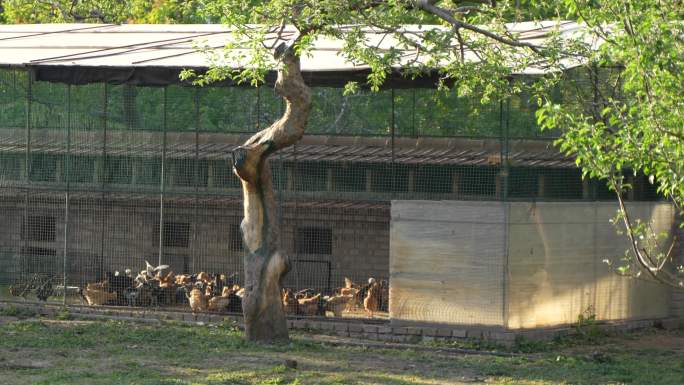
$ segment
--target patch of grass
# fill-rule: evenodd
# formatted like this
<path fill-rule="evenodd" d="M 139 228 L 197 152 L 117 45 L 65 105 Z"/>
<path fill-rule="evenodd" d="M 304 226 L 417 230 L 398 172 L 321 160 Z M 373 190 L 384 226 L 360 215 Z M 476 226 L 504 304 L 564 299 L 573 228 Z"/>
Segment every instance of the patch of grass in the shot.
<path fill-rule="evenodd" d="M 62 307 L 55 313 L 55 318 L 59 320 L 70 320 L 74 318 L 67 307 Z"/>
<path fill-rule="evenodd" d="M 619 383 L 681 385 L 684 377 L 684 350 L 673 345 L 668 347 L 652 343 L 639 343 L 666 333 L 667 340 L 684 341 L 684 333 L 659 331 L 630 335 L 628 339 L 617 336 L 601 339 L 601 345 L 565 345 L 551 341 L 540 347 L 537 342 L 517 340 L 517 350 L 535 352 L 528 355 L 501 357 L 470 355 L 449 355 L 411 351 L 363 349 L 359 347 L 331 346 L 294 337 L 290 343 L 270 346 L 258 345 L 245 341 L 241 332 L 229 324 L 199 326 L 170 323 L 156 325 L 127 323 L 118 321 L 94 322 L 73 321 L 53 322 L 35 320 L 0 323 L 0 375 L 3 384 L 62 384 L 217 385 L 221 384 L 254 385 L 321 385 L 359 384 L 403 385 L 480 383 L 549 385 L 554 384 L 615 384 Z M 284 365 L 285 359 L 296 360 L 298 369 L 290 369 Z M 13 362 L 19 362 L 27 368 L 13 368 Z M 469 347 L 487 346 L 474 342 Z"/>
<path fill-rule="evenodd" d="M 29 309 L 24 307 L 17 307 L 13 305 L 8 305 L 0 309 L 0 316 L 9 316 L 21 318 L 28 318 L 35 317 L 36 315 L 35 311 Z"/>
<path fill-rule="evenodd" d="M 510 348 L 502 344 L 495 341 L 482 338 L 475 338 L 471 339 L 461 339 L 448 341 L 444 340 L 435 340 L 427 342 L 422 342 L 422 344 L 433 347 L 441 347 L 459 349 L 496 352 L 503 352 L 510 351 Z"/>

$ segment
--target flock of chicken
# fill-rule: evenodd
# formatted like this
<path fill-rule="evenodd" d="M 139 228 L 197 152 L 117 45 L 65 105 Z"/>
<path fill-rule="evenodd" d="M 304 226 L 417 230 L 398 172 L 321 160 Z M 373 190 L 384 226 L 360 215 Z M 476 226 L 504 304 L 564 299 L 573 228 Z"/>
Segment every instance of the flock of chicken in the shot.
<path fill-rule="evenodd" d="M 130 268 L 122 272 L 107 272 L 104 279 L 97 282 L 87 283 L 84 288 L 74 287 L 79 295 L 91 306 L 106 305 L 147 307 L 152 306 L 161 306 L 188 305 L 193 312 L 241 312 L 244 288 L 234 283 L 234 275 L 200 273 L 196 274 L 175 274 L 171 271 L 164 273 L 168 265 L 153 266 L 146 261 L 146 267 L 134 276 Z M 307 288 L 294 293 L 291 289 L 283 289 L 282 302 L 286 313 L 294 315 L 317 316 L 325 316 L 332 312 L 332 316 L 339 317 L 345 312 L 351 313 L 363 308 L 369 317 L 373 317 L 374 313 L 388 311 L 389 286 L 387 281 L 370 278 L 367 284 L 360 285 L 345 277 L 345 286 L 334 290 L 331 295 L 323 295 Z M 53 278 L 45 279 L 35 276 L 25 284 L 10 286 L 10 294 L 24 297 L 33 292 L 42 301 L 64 288 L 60 286 L 53 288 Z"/>
<path fill-rule="evenodd" d="M 193 312 L 202 311 L 208 311 L 221 312 L 226 311 L 239 312 L 242 308 L 242 296 L 245 290 L 232 282 L 234 275 L 215 274 L 213 275 L 203 272 L 196 274 L 174 274 L 174 272 L 163 273 L 168 265 L 153 266 L 146 260 L 146 268 L 133 276 L 131 269 L 126 269 L 123 273 L 117 272 L 108 272 L 105 279 L 99 282 L 88 283 L 83 291 L 83 296 L 89 305 L 108 305 L 151 306 L 189 304 Z"/>
<path fill-rule="evenodd" d="M 321 292 L 315 295 L 311 289 L 307 289 L 294 293 L 288 289 L 283 290 L 282 300 L 286 313 L 301 315 L 319 315 L 324 316 L 329 311 L 336 317 L 340 317 L 343 312 L 352 312 L 362 306 L 370 318 L 378 311 L 388 311 L 389 286 L 386 280 L 377 281 L 373 278 L 369 278 L 367 285 L 357 285 L 345 276 L 345 286 L 335 290 L 333 295 L 327 296 L 321 296 Z"/>

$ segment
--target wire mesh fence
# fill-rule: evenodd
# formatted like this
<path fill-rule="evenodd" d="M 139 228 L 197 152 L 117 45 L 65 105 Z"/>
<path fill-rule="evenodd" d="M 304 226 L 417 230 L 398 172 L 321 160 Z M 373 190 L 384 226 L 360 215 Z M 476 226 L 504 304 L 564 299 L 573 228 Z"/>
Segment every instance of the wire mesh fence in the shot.
<path fill-rule="evenodd" d="M 190 310 L 188 292 L 200 285 L 209 303 L 204 308 L 191 310 L 238 311 L 244 252 L 239 225 L 242 218 L 241 188 L 231 169 L 231 151 L 251 134 L 273 122 L 283 111 L 282 102 L 270 88 L 165 86 L 155 87 L 105 84 L 73 85 L 34 81 L 26 70 L 6 69 L 0 71 L 0 225 L 0 296 L 59 302 Z M 279 212 L 282 249 L 291 257 L 292 270 L 284 280 L 286 309 L 296 314 L 387 318 L 391 200 L 593 200 L 611 197 L 599 182 L 583 180 L 572 160 L 561 155 L 551 146 L 552 133 L 541 134 L 535 125 L 534 105 L 523 96 L 482 106 L 477 98 L 461 98 L 432 89 L 394 89 L 344 96 L 341 88 L 313 87 L 314 103 L 306 137 L 299 144 L 273 155 L 271 162 Z M 633 199 L 655 199 L 654 187 L 639 176 Z"/>

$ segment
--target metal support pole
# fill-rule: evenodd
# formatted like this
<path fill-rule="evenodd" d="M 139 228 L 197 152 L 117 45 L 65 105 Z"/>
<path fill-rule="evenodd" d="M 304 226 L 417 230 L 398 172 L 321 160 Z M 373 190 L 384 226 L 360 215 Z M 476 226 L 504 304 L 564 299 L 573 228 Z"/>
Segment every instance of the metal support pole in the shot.
<path fill-rule="evenodd" d="M 70 83 L 67 87 L 67 120 L 66 124 L 67 136 L 67 145 L 64 163 L 64 173 L 66 182 L 65 201 L 65 215 L 63 241 L 63 305 L 67 305 L 67 279 L 68 259 L 67 255 L 68 249 L 69 221 L 70 201 L 70 181 L 71 139 L 71 86 Z"/>
<path fill-rule="evenodd" d="M 256 87 L 257 98 L 256 105 L 256 129 L 257 133 L 259 131 L 261 127 L 260 122 L 261 117 L 260 114 L 261 100 L 260 96 L 260 91 L 261 87 Z"/>
<path fill-rule="evenodd" d="M 503 101 L 500 101 L 500 114 L 501 136 L 501 150 L 500 157 L 502 170 L 501 171 L 501 200 L 506 201 L 508 197 L 509 183 L 509 176 L 510 172 L 509 165 L 509 136 L 510 114 L 511 102 L 510 97 L 506 97 L 505 110 L 504 107 Z"/>
<path fill-rule="evenodd" d="M 105 237 L 105 223 L 107 215 L 107 211 L 105 207 L 105 191 L 106 183 L 107 161 L 107 149 L 108 103 L 108 85 L 105 81 L 103 91 L 103 133 L 102 156 L 100 175 L 101 196 L 100 209 L 103 214 L 101 225 L 100 252 L 98 264 L 100 274 L 104 269 L 104 259 Z"/>
<path fill-rule="evenodd" d="M 412 122 L 412 136 L 416 137 L 416 109 L 415 111 L 416 105 L 416 92 L 415 88 L 412 88 L 412 109 L 411 107 L 412 114 L 412 118 L 411 116 Z"/>
<path fill-rule="evenodd" d="M 27 71 L 26 104 L 27 102 L 25 119 L 26 133 L 25 171 L 25 198 L 24 215 L 22 233 L 22 248 L 24 251 L 20 253 L 20 259 L 25 258 L 24 254 L 27 248 L 27 242 L 28 238 L 24 231 L 28 230 L 30 195 L 30 177 L 32 169 L 31 146 L 31 128 L 32 106 L 32 92 L 33 72 L 30 70 Z M 23 261 L 19 261 L 21 266 Z M 23 274 L 25 272 L 21 269 Z"/>
<path fill-rule="evenodd" d="M 504 244 L 503 248 L 502 273 L 502 317 L 504 326 L 508 326 L 509 316 L 509 306 L 508 302 L 509 298 L 508 292 L 509 288 L 509 252 L 510 212 L 510 206 L 507 201 L 508 195 L 508 188 L 509 168 L 508 155 L 509 151 L 508 146 L 509 127 L 510 119 L 510 96 L 506 100 L 505 111 L 503 100 L 499 102 L 500 114 L 501 150 L 500 156 L 502 167 L 501 176 L 502 191 L 501 196 L 503 201 L 504 227 Z"/>
<path fill-rule="evenodd" d="M 166 150 L 167 144 L 167 89 L 166 85 L 163 89 L 163 115 L 162 119 L 163 141 L 162 146 L 161 169 L 160 203 L 159 224 L 158 265 L 162 265 L 163 253 L 164 225 L 164 207 L 165 185 Z"/>
<path fill-rule="evenodd" d="M 395 113 L 395 89 L 391 87 L 391 115 L 390 120 L 391 128 L 390 126 L 391 142 L 391 193 L 393 197 L 396 192 L 396 177 L 395 150 L 395 132 L 396 128 Z"/>
<path fill-rule="evenodd" d="M 198 271 L 196 264 L 197 256 L 197 251 L 198 237 L 197 228 L 199 225 L 198 201 L 199 195 L 199 176 L 198 178 L 199 170 L 199 130 L 201 122 L 200 107 L 200 100 L 199 87 L 194 87 L 194 96 L 195 130 L 195 151 L 194 174 L 193 179 L 195 191 L 194 204 L 194 222 L 192 228 L 193 234 L 191 251 L 192 265 L 192 271 L 194 272 Z"/>

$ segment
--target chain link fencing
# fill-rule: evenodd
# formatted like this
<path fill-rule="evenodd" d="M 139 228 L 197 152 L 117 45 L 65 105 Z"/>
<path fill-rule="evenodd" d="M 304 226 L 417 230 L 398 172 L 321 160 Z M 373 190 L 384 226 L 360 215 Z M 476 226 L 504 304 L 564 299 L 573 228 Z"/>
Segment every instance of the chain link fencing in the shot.
<path fill-rule="evenodd" d="M 82 304 L 190 310 L 187 293 L 201 281 L 208 300 L 231 292 L 233 301 L 242 285 L 244 252 L 239 226 L 242 216 L 240 181 L 231 172 L 231 150 L 282 115 L 283 104 L 271 88 L 166 86 L 152 87 L 100 83 L 73 85 L 33 80 L 28 70 L 3 68 L 0 72 L 0 218 L 0 298 Z M 377 93 L 363 92 L 345 96 L 341 88 L 313 86 L 314 104 L 305 138 L 295 146 L 277 153 L 270 159 L 280 219 L 281 247 L 291 258 L 292 269 L 283 282 L 297 304 L 287 309 L 297 315 L 387 318 L 390 241 L 390 206 L 392 200 L 583 200 L 610 199 L 610 193 L 597 181 L 583 180 L 573 160 L 559 154 L 551 144 L 557 133 L 538 131 L 535 118 L 536 102 L 524 95 L 482 106 L 478 97 L 466 98 L 428 88 L 388 88 Z M 558 97 L 581 96 L 581 100 L 592 100 L 591 81 L 568 78 L 570 86 L 558 89 Z M 639 175 L 631 200 L 656 200 L 655 188 Z M 199 309 L 203 311 L 234 312 L 240 310 L 234 305 Z"/>

